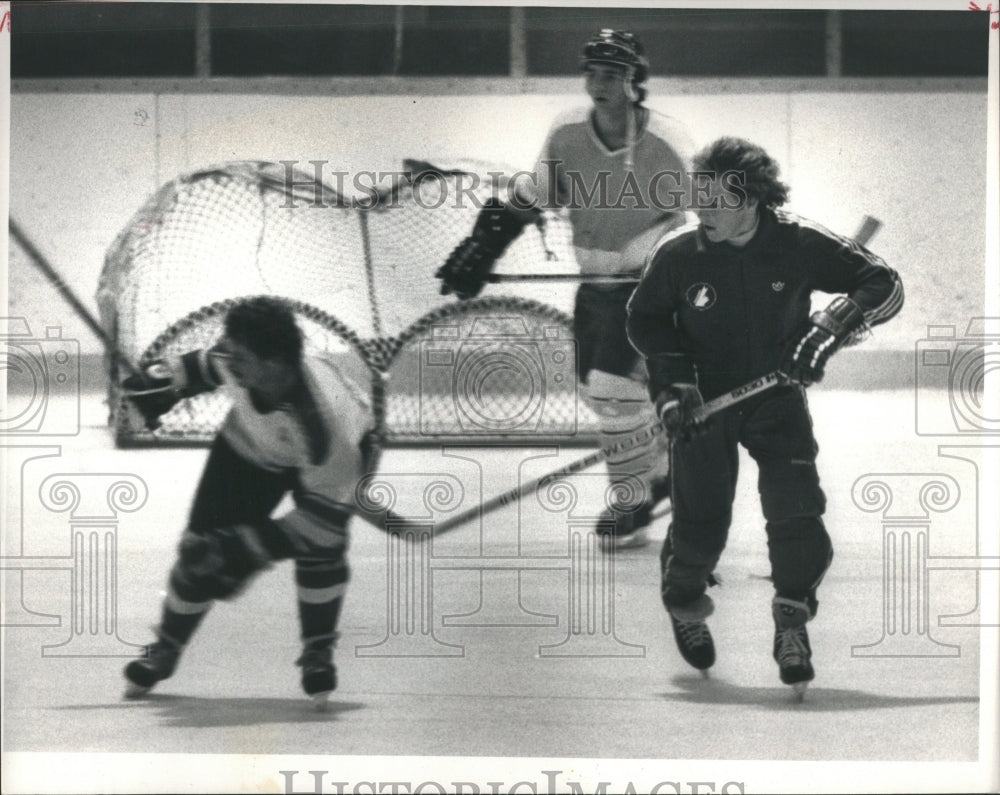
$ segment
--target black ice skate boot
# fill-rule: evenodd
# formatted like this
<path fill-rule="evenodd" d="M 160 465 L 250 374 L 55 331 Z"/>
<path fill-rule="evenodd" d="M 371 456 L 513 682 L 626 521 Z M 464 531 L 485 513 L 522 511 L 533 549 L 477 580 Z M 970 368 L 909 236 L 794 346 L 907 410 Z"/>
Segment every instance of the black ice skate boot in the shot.
<path fill-rule="evenodd" d="M 714 612 L 714 603 L 707 594 L 702 594 L 693 601 L 683 605 L 670 605 L 668 609 L 677 646 L 684 660 L 707 677 L 709 668 L 714 664 L 716 655 L 713 640 L 705 619 Z"/>
<path fill-rule="evenodd" d="M 793 687 L 796 697 L 801 701 L 808 685 L 815 675 L 811 660 L 811 649 L 805 624 L 813 616 L 807 603 L 776 596 L 771 604 L 775 623 L 775 632 L 773 656 L 778 664 L 781 681 Z"/>
<path fill-rule="evenodd" d="M 123 672 L 127 680 L 125 698 L 138 698 L 146 694 L 160 681 L 168 678 L 173 674 L 182 650 L 180 646 L 161 635 L 159 640 L 145 647 L 142 657 L 128 663 Z"/>
<path fill-rule="evenodd" d="M 336 688 L 337 683 L 335 667 L 332 663 L 332 648 L 327 646 L 318 648 L 306 648 L 295 664 L 302 667 L 301 682 L 304 691 L 314 702 L 317 709 L 322 710 L 326 708 L 327 701 L 330 695 Z"/>

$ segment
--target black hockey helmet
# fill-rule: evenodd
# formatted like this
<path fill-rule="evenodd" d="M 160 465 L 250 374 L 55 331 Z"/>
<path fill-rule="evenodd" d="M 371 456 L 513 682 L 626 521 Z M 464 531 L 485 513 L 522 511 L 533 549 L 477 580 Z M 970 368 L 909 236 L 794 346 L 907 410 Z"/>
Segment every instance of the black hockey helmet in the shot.
<path fill-rule="evenodd" d="M 607 63 L 624 66 L 632 70 L 635 84 L 644 83 L 648 77 L 649 65 L 638 37 L 631 32 L 606 28 L 601 30 L 586 42 L 581 57 L 581 67 L 585 68 L 588 63 Z"/>

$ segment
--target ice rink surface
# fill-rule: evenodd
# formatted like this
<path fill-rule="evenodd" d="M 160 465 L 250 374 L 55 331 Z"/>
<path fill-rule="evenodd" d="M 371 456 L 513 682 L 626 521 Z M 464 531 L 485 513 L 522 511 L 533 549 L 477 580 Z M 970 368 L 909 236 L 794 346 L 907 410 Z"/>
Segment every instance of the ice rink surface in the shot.
<path fill-rule="evenodd" d="M 996 516 L 994 487 L 983 487 L 996 453 L 978 437 L 917 435 L 914 413 L 946 411 L 947 393 L 857 392 L 810 390 L 835 559 L 820 592 L 819 614 L 809 626 L 817 674 L 803 704 L 796 704 L 773 663 L 767 553 L 753 464 L 744 454 L 734 522 L 710 621 L 719 656 L 710 678 L 702 679 L 679 658 L 658 593 L 658 552 L 669 519 L 656 521 L 651 545 L 606 559 L 594 553 L 588 528 L 602 506 L 603 466 L 567 481 L 571 489 L 526 499 L 434 540 L 433 546 L 396 547 L 385 533 L 357 519 L 352 522 L 351 575 L 336 658 L 340 683 L 326 712 L 317 713 L 299 689 L 297 617 L 291 564 L 285 561 L 256 579 L 239 599 L 215 605 L 174 674 L 144 700 L 123 701 L 122 666 L 151 636 L 175 547 L 206 453 L 205 449 L 115 450 L 103 421 L 101 396 L 84 396 L 78 436 L 7 438 L 4 517 L 4 749 L 21 768 L 4 776 L 14 783 L 66 776 L 66 791 L 86 791 L 73 765 L 149 759 L 149 767 L 109 777 L 103 791 L 315 791 L 305 763 L 279 761 L 321 757 L 320 768 L 334 770 L 334 759 L 354 759 L 352 770 L 374 758 L 488 758 L 516 758 L 533 769 L 540 788 L 550 767 L 582 781 L 663 781 L 686 760 L 967 764 L 996 753 L 980 745 L 981 727 L 996 720 L 997 607 L 982 595 L 996 593 L 996 524 L 981 527 L 984 516 Z M 428 483 L 460 484 L 450 510 L 461 509 L 583 456 L 585 448 L 398 448 L 385 451 L 380 472 L 399 491 L 399 512 L 421 516 Z M 785 780 L 793 791 L 917 791 L 921 765 L 890 765 L 885 783 L 818 774 L 824 767 L 791 765 L 796 779 L 746 777 L 746 791 L 777 790 Z M 213 785 L 193 772 L 215 755 L 266 757 L 264 781 L 239 778 Z M 130 481 L 124 496 L 109 497 L 108 483 Z M 67 496 L 52 483 L 74 481 L 78 496 Z M 625 761 L 631 773 L 599 774 Z M 277 771 L 302 770 L 291 785 Z M 51 759 L 62 759 L 62 772 L 45 768 Z"/>

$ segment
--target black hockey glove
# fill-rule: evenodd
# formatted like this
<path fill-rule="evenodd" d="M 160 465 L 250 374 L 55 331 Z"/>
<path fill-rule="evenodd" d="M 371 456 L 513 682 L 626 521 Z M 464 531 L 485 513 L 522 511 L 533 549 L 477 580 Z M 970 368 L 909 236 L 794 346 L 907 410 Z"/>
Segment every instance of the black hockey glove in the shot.
<path fill-rule="evenodd" d="M 708 426 L 704 418 L 700 417 L 698 411 L 705 403 L 698 388 L 695 384 L 677 383 L 660 392 L 655 401 L 656 412 L 666 432 L 671 439 L 685 441 L 706 430 Z"/>
<path fill-rule="evenodd" d="M 530 215 L 517 213 L 495 197 L 488 200 L 479 214 L 471 235 L 463 240 L 451 253 L 443 266 L 438 269 L 434 276 L 442 280 L 440 295 L 456 294 L 459 299 L 473 298 L 480 293 L 495 263 L 513 240 L 519 236 L 524 226 L 531 221 Z"/>
<path fill-rule="evenodd" d="M 842 296 L 837 298 L 825 309 L 813 314 L 806 329 L 793 343 L 779 371 L 789 381 L 806 387 L 823 379 L 825 365 L 831 356 L 865 326 L 863 310 L 851 299 Z"/>
<path fill-rule="evenodd" d="M 143 370 L 144 378 L 134 374 L 124 379 L 121 385 L 130 413 L 131 424 L 136 428 L 144 426 L 150 430 L 154 430 L 160 426 L 160 417 L 172 409 L 182 398 L 177 385 L 176 364 L 160 359 L 147 365 Z M 138 417 L 132 415 L 132 411 L 138 412 Z"/>

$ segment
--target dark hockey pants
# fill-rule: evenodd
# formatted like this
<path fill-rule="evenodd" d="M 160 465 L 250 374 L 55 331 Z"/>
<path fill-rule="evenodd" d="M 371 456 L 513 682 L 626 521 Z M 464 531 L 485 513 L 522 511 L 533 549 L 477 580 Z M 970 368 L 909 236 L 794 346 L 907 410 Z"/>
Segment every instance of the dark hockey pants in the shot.
<path fill-rule="evenodd" d="M 325 553 L 296 558 L 295 546 L 285 530 L 268 518 L 285 495 L 298 487 L 294 471 L 270 472 L 242 458 L 220 435 L 213 444 L 195 496 L 187 528 L 181 539 L 176 560 L 170 573 L 168 593 L 164 606 L 160 635 L 179 646 L 188 641 L 214 600 L 235 597 L 253 576 L 276 561 L 294 557 L 301 635 L 305 646 L 326 648 L 334 642 L 343 594 L 349 575 L 346 559 L 346 536 L 331 533 L 331 546 Z"/>
<path fill-rule="evenodd" d="M 704 434 L 672 444 L 671 456 L 673 519 L 661 553 L 662 595 L 665 606 L 685 604 L 702 594 L 725 546 L 732 518 L 739 463 L 738 445 L 743 445 L 758 466 L 758 490 L 764 515 L 772 577 L 777 596 L 808 602 L 815 613 L 815 592 L 832 559 L 832 545 L 821 518 L 826 506 L 815 464 L 818 449 L 803 389 L 784 385 L 715 416 Z"/>

